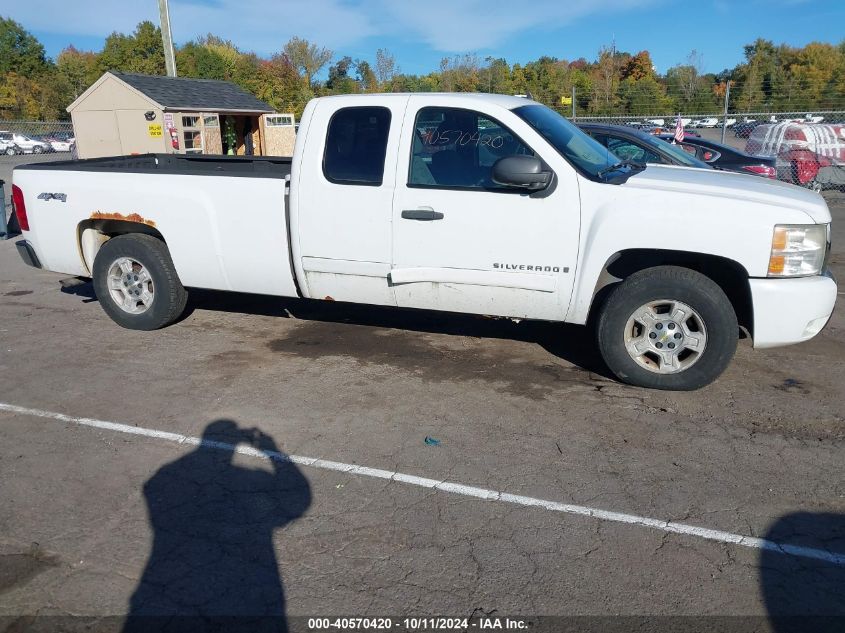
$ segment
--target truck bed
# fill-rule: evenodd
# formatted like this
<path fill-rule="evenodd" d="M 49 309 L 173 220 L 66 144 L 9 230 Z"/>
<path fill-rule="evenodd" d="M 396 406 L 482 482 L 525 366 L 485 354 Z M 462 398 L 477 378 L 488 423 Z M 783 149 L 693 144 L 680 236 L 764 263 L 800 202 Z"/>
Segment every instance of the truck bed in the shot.
<path fill-rule="evenodd" d="M 258 156 L 212 156 L 193 154 L 141 154 L 137 155 L 34 163 L 17 166 L 14 170 L 73 171 L 127 173 L 232 176 L 271 178 L 283 179 L 291 173 L 292 157 Z"/>

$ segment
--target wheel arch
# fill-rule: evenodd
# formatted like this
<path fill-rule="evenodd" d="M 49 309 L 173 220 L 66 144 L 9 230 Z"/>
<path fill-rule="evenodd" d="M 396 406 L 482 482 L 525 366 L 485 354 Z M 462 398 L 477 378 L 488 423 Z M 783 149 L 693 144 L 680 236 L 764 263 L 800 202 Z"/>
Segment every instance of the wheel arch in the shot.
<path fill-rule="evenodd" d="M 632 274 L 647 268 L 666 265 L 677 266 L 697 271 L 714 281 L 725 293 L 734 309 L 739 325 L 753 337 L 753 306 L 748 271 L 742 264 L 729 258 L 709 254 L 659 249 L 629 249 L 616 252 L 607 259 L 594 287 L 589 312 L 588 321 L 592 321 L 612 288 L 623 281 Z"/>
<path fill-rule="evenodd" d="M 103 244 L 113 237 L 131 234 L 142 234 L 149 235 L 167 244 L 163 234 L 154 226 L 146 222 L 120 219 L 89 219 L 78 223 L 77 228 L 77 243 L 82 263 L 88 271 L 89 275 L 93 274 L 93 266 L 96 256 Z"/>

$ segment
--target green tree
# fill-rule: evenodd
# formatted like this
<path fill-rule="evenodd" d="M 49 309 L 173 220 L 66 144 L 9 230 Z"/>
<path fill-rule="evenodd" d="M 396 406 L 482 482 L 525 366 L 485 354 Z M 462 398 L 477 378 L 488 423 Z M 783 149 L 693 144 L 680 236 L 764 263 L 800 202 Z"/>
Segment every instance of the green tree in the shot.
<path fill-rule="evenodd" d="M 367 92 L 376 92 L 381 89 L 380 83 L 378 80 L 375 72 L 367 60 L 356 60 L 355 64 L 358 82 L 362 91 Z M 393 77 L 391 76 L 390 82 L 384 85 L 386 89 L 390 83 L 392 83 Z"/>
<path fill-rule="evenodd" d="M 44 47 L 37 39 L 14 20 L 0 17 L 0 75 L 5 75 L 11 71 L 19 76 L 33 79 L 47 71 L 50 65 L 45 56 Z"/>
<path fill-rule="evenodd" d="M 98 58 L 98 67 L 101 72 L 112 70 L 140 73 L 154 75 L 162 75 L 166 73 L 161 30 L 148 20 L 138 24 L 133 34 L 127 35 L 115 32 L 107 37 L 103 49 Z"/>

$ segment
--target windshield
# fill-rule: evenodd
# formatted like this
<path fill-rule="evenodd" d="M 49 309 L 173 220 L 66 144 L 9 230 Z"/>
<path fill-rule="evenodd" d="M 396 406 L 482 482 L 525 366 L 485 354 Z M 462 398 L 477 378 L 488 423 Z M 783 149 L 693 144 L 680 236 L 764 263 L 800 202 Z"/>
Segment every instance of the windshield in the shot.
<path fill-rule="evenodd" d="M 545 106 L 537 104 L 518 107 L 512 111 L 527 123 L 547 141 L 566 159 L 582 172 L 594 178 L 599 178 L 602 171 L 620 162 L 619 158 L 598 142 L 556 112 Z"/>

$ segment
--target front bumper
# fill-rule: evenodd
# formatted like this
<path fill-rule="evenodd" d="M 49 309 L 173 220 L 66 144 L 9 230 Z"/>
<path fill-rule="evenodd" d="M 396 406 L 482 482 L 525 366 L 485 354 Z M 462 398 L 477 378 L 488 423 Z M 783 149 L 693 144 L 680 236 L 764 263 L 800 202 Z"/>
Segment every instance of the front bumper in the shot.
<path fill-rule="evenodd" d="M 837 285 L 832 275 L 827 271 L 818 276 L 790 279 L 749 279 L 753 305 L 754 321 L 753 342 L 754 348 L 767 348 L 788 345 L 808 340 L 818 334 L 828 322 L 833 311 L 837 295 Z"/>

